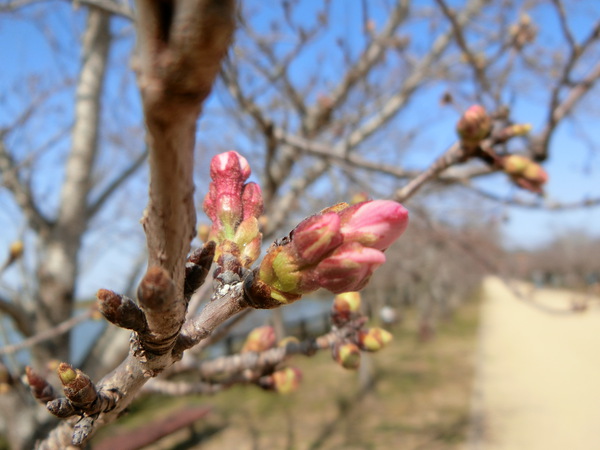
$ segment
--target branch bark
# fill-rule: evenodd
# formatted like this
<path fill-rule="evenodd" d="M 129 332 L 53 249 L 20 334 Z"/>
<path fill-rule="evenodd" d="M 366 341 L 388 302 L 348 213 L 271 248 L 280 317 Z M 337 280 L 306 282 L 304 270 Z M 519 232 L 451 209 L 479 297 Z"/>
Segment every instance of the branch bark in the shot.
<path fill-rule="evenodd" d="M 142 221 L 146 233 L 149 256 L 149 269 L 138 291 L 140 305 L 145 312 L 149 330 L 141 336 L 135 338 L 128 356 L 113 372 L 102 379 L 97 386 L 98 394 L 106 393 L 117 400 L 111 411 L 102 411 L 97 419 L 89 421 L 81 445 L 102 425 L 114 421 L 129 404 L 147 380 L 175 362 L 180 356 L 171 352 L 185 317 L 187 302 L 183 296 L 186 258 L 194 235 L 195 213 L 193 201 L 194 188 L 192 174 L 196 124 L 203 102 L 209 93 L 231 39 L 234 26 L 234 0 L 180 0 L 168 3 L 140 0 L 136 3 L 137 9 L 138 54 L 137 69 L 147 129 L 150 169 L 150 183 L 149 202 Z M 72 445 L 75 424 L 70 420 L 62 422 L 40 446 L 44 449 L 67 448 Z"/>

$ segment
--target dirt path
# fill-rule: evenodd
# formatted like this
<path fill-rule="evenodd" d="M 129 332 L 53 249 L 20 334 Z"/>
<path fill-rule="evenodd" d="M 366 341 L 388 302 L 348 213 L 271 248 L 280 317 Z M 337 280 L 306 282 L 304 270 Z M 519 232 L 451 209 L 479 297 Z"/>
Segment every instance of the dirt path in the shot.
<path fill-rule="evenodd" d="M 489 450 L 600 450 L 600 309 L 597 302 L 584 314 L 556 315 L 542 312 L 516 299 L 498 278 L 488 278 L 485 283 L 485 299 L 482 312 L 482 325 L 478 358 L 478 373 L 473 403 L 473 432 L 467 448 Z M 573 295 L 565 291 L 538 290 L 533 299 L 543 305 L 558 308 L 568 306 Z"/>

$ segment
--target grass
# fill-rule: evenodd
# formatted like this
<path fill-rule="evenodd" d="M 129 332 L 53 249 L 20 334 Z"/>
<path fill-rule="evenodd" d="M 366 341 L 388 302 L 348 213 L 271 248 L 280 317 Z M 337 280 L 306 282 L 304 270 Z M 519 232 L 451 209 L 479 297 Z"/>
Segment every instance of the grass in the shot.
<path fill-rule="evenodd" d="M 134 404 L 131 416 L 121 420 L 115 427 L 135 427 L 152 417 L 162 417 L 186 404 L 211 405 L 212 411 L 207 420 L 196 423 L 192 429 L 184 430 L 154 445 L 152 449 L 289 449 L 385 449 L 389 448 L 443 450 L 458 449 L 466 438 L 469 414 L 469 402 L 474 372 L 473 361 L 478 323 L 479 303 L 472 300 L 459 309 L 452 318 L 438 327 L 436 338 L 426 343 L 416 342 L 417 319 L 409 315 L 404 322 L 393 330 L 394 342 L 380 353 L 365 355 L 360 373 L 346 371 L 332 362 L 330 355 L 324 352 L 312 358 L 295 357 L 290 363 L 301 368 L 304 374 L 303 384 L 297 392 L 287 396 L 280 396 L 251 387 L 238 386 L 214 397 L 177 398 L 154 397 Z"/>

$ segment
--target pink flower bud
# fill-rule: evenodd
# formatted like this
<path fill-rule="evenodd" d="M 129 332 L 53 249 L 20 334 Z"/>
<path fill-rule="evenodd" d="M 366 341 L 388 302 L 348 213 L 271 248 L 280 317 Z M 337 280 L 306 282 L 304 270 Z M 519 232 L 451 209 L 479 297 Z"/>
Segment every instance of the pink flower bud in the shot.
<path fill-rule="evenodd" d="M 360 330 L 358 334 L 358 346 L 363 350 L 374 352 L 379 350 L 389 343 L 392 339 L 392 335 L 387 331 L 381 328 L 373 328 L 366 330 Z"/>
<path fill-rule="evenodd" d="M 242 198 L 243 218 L 244 220 L 250 217 L 259 218 L 263 212 L 263 201 L 261 188 L 255 183 L 251 182 L 244 185 L 243 189 Z"/>
<path fill-rule="evenodd" d="M 463 146 L 468 147 L 475 147 L 484 139 L 489 135 L 492 127 L 492 122 L 485 109 L 479 105 L 473 105 L 466 110 L 458 122 L 456 128 L 457 132 L 461 139 Z"/>
<path fill-rule="evenodd" d="M 341 232 L 345 242 L 357 242 L 365 246 L 380 250 L 384 250 L 403 234 L 408 224 L 408 211 L 399 203 L 389 200 L 376 200 L 356 204 L 347 208 L 340 212 L 341 224 Z"/>
<path fill-rule="evenodd" d="M 248 335 L 241 351 L 244 352 L 262 352 L 268 350 L 274 346 L 276 342 L 275 330 L 270 326 L 263 326 L 253 329 Z"/>
<path fill-rule="evenodd" d="M 333 359 L 345 369 L 353 370 L 357 370 L 360 365 L 360 359 L 361 357 L 359 348 L 354 344 L 349 342 L 341 343 L 337 342 L 332 349 L 332 355 Z"/>
<path fill-rule="evenodd" d="M 213 234 L 217 235 L 219 231 L 224 230 L 226 238 L 231 238 L 243 217 L 242 194 L 244 187 L 244 183 L 251 173 L 247 160 L 233 150 L 213 157 L 210 167 L 210 174 L 213 181 L 210 183 L 209 190 L 204 202 L 204 210 L 213 222 Z M 249 193 L 253 200 L 250 204 L 250 210 L 257 209 L 257 203 L 262 204 L 260 189 L 257 197 L 256 188 L 250 188 Z"/>
<path fill-rule="evenodd" d="M 282 394 L 288 394 L 298 389 L 299 386 L 302 379 L 302 373 L 299 368 L 292 367 L 288 367 L 277 371 L 272 374 L 273 381 L 273 385 L 276 391 Z"/>
<path fill-rule="evenodd" d="M 210 165 L 210 175 L 213 180 L 225 178 L 236 180 L 241 180 L 242 183 L 251 175 L 251 170 L 247 160 L 237 152 L 233 151 L 228 151 L 214 156 Z"/>
<path fill-rule="evenodd" d="M 343 239 L 340 233 L 340 219 L 339 215 L 333 212 L 315 215 L 306 219 L 297 226 L 293 231 L 291 237 L 291 244 L 295 251 L 300 263 L 304 265 L 316 264 L 329 252 L 342 244 Z"/>
<path fill-rule="evenodd" d="M 332 255 L 323 260 L 313 271 L 313 273 L 318 285 L 334 293 L 339 293 L 351 291 L 357 291 L 361 289 L 366 285 L 375 269 L 385 262 L 385 256 L 381 251 L 363 246 L 356 242 L 343 245 L 335 250 Z"/>

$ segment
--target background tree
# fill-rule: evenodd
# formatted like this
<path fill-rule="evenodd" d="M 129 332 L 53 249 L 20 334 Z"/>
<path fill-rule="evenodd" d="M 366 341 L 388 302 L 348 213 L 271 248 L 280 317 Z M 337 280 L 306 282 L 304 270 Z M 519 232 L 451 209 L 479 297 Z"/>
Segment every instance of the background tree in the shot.
<path fill-rule="evenodd" d="M 30 349 L 29 363 L 41 373 L 50 361 L 71 361 L 96 381 L 128 356 L 128 334 L 109 326 L 75 360 L 69 331 L 94 313 L 76 314 L 76 305 L 104 287 L 133 295 L 146 255 L 138 256 L 142 240 L 136 222 L 145 203 L 143 164 L 149 151 L 157 152 L 151 161 L 150 205 L 144 221 L 148 242 L 149 266 L 161 266 L 178 287 L 172 298 L 181 298 L 183 274 L 195 219 L 191 182 L 195 174 L 200 195 L 205 193 L 209 156 L 232 147 L 246 155 L 261 181 L 265 206 L 264 243 L 284 235 L 305 216 L 363 190 L 368 196 L 407 200 L 424 187 L 412 206 L 419 212 L 419 245 L 403 250 L 413 258 L 398 257 L 405 270 L 394 289 L 412 289 L 425 312 L 434 299 L 450 298 L 448 288 L 460 297 L 462 288 L 448 281 L 456 278 L 437 253 L 455 261 L 461 237 L 473 253 L 481 255 L 498 240 L 495 231 L 467 233 L 475 218 L 469 206 L 478 196 L 528 207 L 546 206 L 537 196 L 517 192 L 514 183 L 524 177 L 493 174 L 506 168 L 501 157 L 517 151 L 540 163 L 563 150 L 552 144 L 566 119 L 572 119 L 572 130 L 589 143 L 588 159 L 572 161 L 592 167 L 597 163 L 593 132 L 589 128 L 594 112 L 585 101 L 593 96 L 600 70 L 596 64 L 600 25 L 596 6 L 581 2 L 566 8 L 561 0 L 509 3 L 471 0 L 452 7 L 443 0 L 428 2 L 391 1 L 371 3 L 285 1 L 275 8 L 252 0 L 241 4 L 235 45 L 224 63 L 216 101 L 205 106 L 194 173 L 191 153 L 196 120 L 230 33 L 231 2 L 223 2 L 230 16 L 208 1 L 159 7 L 141 2 L 134 10 L 129 4 L 106 0 L 82 3 L 75 13 L 68 4 L 3 1 L 3 27 L 31 24 L 44 32 L 54 60 L 48 67 L 27 62 L 12 79 L 11 95 L 5 97 L 0 144 L 4 224 L 13 230 L 4 243 L 19 239 L 25 244 L 22 258 L 3 273 L 1 307 L 9 341 L 20 335 L 22 343 L 3 348 L 14 389 L 2 397 L 5 429 L 16 448 L 55 424 L 37 409 L 18 406 L 30 401 L 17 381 L 24 360 L 10 357 L 18 347 Z M 491 128 L 479 136 L 465 134 L 455 143 L 454 124 L 472 102 L 483 104 L 487 111 L 474 118 L 477 126 L 486 121 Z M 141 103 L 135 94 L 128 62 L 132 49 L 134 15 L 138 32 L 138 50 L 131 59 L 142 93 Z M 173 334 L 184 312 L 180 311 L 152 345 L 171 347 Z M 472 209 L 486 225 L 495 220 L 493 207 L 478 201 Z M 183 159 L 162 160 L 160 154 L 172 146 L 188 149 Z M 532 122 L 534 128 L 527 137 L 510 125 Z M 153 221 L 167 205 L 178 205 L 164 220 Z M 69 40 L 80 35 L 78 64 Z M 148 129 L 147 150 L 142 140 L 142 116 Z M 591 206 L 598 202 L 589 198 L 576 203 Z M 197 196 L 195 210 L 200 210 L 202 195 Z M 185 26 L 200 31 L 188 36 Z M 382 278 L 371 288 L 382 290 Z M 199 304 L 192 303 L 190 318 Z"/>

